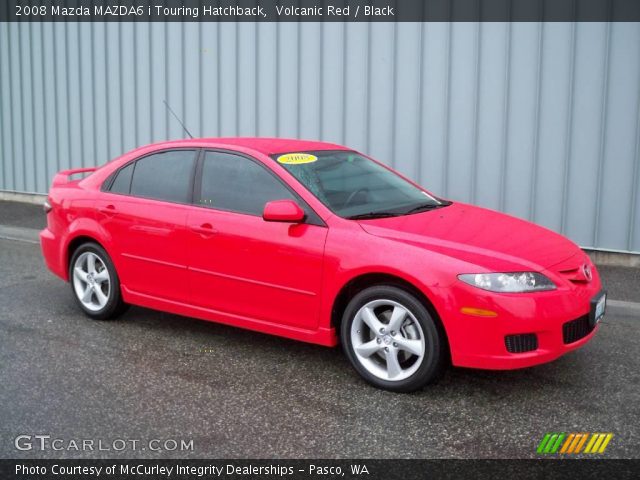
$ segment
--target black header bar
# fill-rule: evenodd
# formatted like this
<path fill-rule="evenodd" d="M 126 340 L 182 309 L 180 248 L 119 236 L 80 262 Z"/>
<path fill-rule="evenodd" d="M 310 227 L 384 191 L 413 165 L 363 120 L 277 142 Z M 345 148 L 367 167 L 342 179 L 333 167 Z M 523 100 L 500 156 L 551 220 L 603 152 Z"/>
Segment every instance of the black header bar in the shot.
<path fill-rule="evenodd" d="M 109 22 L 138 21 L 179 22 L 222 21 L 277 22 L 319 21 L 324 22 L 440 22 L 444 21 L 465 22 L 485 21 L 498 22 L 508 21 L 519 22 L 592 22 L 599 21 L 640 22 L 640 0 L 2 0 L 0 7 L 0 22 L 67 22 L 90 21 Z"/>
<path fill-rule="evenodd" d="M 387 480 L 493 478 L 541 479 L 541 478 L 570 480 L 575 478 L 580 480 L 614 478 L 618 480 L 636 478 L 640 460 L 572 460 L 566 459 L 544 460 L 426 460 L 379 459 L 301 460 L 233 460 L 179 460 L 106 460 L 40 460 L 26 459 L 22 460 L 0 460 L 0 477 L 4 480 L 70 480 L 74 479 L 127 480 L 148 480 L 259 479 L 349 479 Z"/>

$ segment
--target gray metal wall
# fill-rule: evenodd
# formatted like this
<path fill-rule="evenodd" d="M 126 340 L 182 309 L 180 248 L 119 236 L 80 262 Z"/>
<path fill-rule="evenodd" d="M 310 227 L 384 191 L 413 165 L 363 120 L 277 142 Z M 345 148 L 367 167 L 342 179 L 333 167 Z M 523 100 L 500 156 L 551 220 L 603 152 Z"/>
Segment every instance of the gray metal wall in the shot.
<path fill-rule="evenodd" d="M 196 136 L 260 135 L 320 139 L 346 144 L 386 161 L 440 195 L 501 210 L 538 222 L 565 234 L 586 247 L 640 252 L 640 23 L 453 23 L 406 24 L 314 23 L 212 23 L 0 24 L 0 159 L 0 190 L 45 192 L 54 172 L 62 168 L 100 164 L 138 145 L 184 136 L 178 124 L 169 116 L 162 102 L 165 97 Z"/>

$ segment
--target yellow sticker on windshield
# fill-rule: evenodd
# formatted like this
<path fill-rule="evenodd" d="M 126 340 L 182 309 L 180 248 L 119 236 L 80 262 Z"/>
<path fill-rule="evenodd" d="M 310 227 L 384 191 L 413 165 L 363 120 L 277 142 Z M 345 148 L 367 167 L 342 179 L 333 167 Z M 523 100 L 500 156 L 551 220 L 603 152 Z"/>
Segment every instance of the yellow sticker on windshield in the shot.
<path fill-rule="evenodd" d="M 317 161 L 319 159 L 315 156 L 310 154 L 302 153 L 289 153 L 278 157 L 277 160 L 279 163 L 293 165 L 301 164 L 310 163 Z"/>

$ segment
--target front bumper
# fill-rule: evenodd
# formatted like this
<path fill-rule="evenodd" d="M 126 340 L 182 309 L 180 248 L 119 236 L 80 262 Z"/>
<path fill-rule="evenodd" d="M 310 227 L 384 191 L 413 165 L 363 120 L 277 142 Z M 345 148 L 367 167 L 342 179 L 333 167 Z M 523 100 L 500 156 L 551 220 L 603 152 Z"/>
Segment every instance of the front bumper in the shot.
<path fill-rule="evenodd" d="M 551 361 L 589 342 L 598 331 L 599 327 L 576 330 L 575 325 L 581 326 L 589 314 L 591 299 L 601 291 L 600 277 L 595 273 L 591 283 L 561 286 L 557 290 L 524 294 L 501 294 L 483 291 L 460 282 L 449 288 L 444 297 L 444 303 L 437 311 L 446 313 L 442 319 L 448 336 L 453 365 L 474 368 L 501 370 L 529 367 Z M 508 350 L 505 339 L 509 335 L 535 335 L 538 348 L 520 353 L 512 353 Z M 461 313 L 463 306 L 488 310 L 498 314 L 493 317 L 483 317 Z M 564 327 L 569 321 L 575 323 Z"/>

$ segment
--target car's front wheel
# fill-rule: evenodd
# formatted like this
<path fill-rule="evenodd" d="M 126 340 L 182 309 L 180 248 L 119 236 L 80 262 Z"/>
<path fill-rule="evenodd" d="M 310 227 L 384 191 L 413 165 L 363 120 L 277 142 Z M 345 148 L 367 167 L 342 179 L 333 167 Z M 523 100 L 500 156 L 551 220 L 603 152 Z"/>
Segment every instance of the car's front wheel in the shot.
<path fill-rule="evenodd" d="M 99 245 L 89 241 L 76 249 L 71 259 L 69 270 L 69 276 L 72 289 L 77 302 L 83 311 L 91 318 L 103 320 L 115 318 L 125 311 L 127 306 L 123 301 L 121 297 L 119 280 L 114 266 L 106 251 Z"/>
<path fill-rule="evenodd" d="M 346 354 L 354 367 L 365 380 L 378 387 L 394 391 L 405 392 L 414 391 L 437 379 L 446 365 L 446 341 L 428 310 L 417 298 L 404 290 L 393 286 L 375 286 L 365 289 L 354 296 L 345 310 L 341 327 L 341 341 Z"/>

